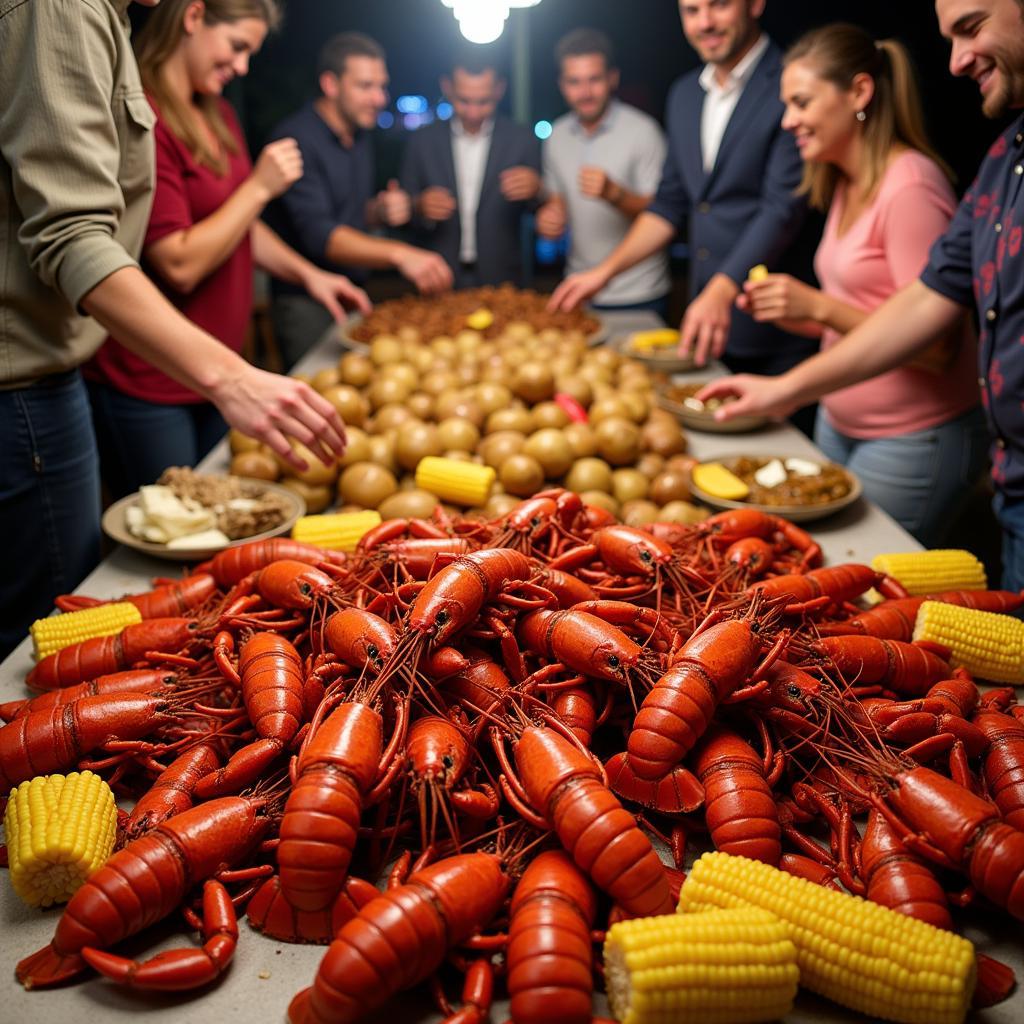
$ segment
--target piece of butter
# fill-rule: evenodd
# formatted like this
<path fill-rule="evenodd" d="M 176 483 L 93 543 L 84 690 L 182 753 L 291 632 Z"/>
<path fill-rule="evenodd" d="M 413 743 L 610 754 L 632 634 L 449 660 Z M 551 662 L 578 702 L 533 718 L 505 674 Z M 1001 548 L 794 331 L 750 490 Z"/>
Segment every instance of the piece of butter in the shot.
<path fill-rule="evenodd" d="M 797 476 L 815 476 L 821 474 L 821 468 L 817 463 L 796 457 L 792 457 L 785 460 L 785 468 Z"/>
<path fill-rule="evenodd" d="M 176 537 L 167 542 L 167 548 L 177 550 L 223 547 L 229 544 L 230 540 L 221 530 L 214 528 L 190 534 Z"/>
<path fill-rule="evenodd" d="M 763 280 L 769 276 L 769 272 L 767 266 L 763 264 L 758 264 L 751 268 L 748 273 L 748 281 L 755 282 Z"/>
<path fill-rule="evenodd" d="M 779 459 L 773 459 L 757 470 L 754 475 L 755 482 L 761 487 L 770 488 L 786 481 L 788 477 L 785 467 Z"/>

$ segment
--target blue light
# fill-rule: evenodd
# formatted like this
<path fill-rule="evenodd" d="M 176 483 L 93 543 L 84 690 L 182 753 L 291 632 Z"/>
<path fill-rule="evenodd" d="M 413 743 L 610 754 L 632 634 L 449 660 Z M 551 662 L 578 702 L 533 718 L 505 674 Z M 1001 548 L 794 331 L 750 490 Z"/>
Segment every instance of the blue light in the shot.
<path fill-rule="evenodd" d="M 418 113 L 408 113 L 404 115 L 403 120 L 404 127 L 408 130 L 412 131 L 418 129 L 424 121 Z"/>
<path fill-rule="evenodd" d="M 396 102 L 396 106 L 399 111 L 404 114 L 421 114 L 426 112 L 428 108 L 428 102 L 425 96 L 419 95 L 403 95 L 398 98 Z"/>
<path fill-rule="evenodd" d="M 552 133 L 552 126 L 550 122 L 546 120 L 541 120 L 535 123 L 534 132 L 538 139 L 544 140 L 550 137 Z"/>
<path fill-rule="evenodd" d="M 437 104 L 436 111 L 437 118 L 443 121 L 446 121 L 452 117 L 454 111 L 452 105 L 446 101 L 443 101 Z"/>
<path fill-rule="evenodd" d="M 378 127 L 386 130 L 392 128 L 395 122 L 394 115 L 389 111 L 385 110 L 378 115 L 377 122 Z"/>

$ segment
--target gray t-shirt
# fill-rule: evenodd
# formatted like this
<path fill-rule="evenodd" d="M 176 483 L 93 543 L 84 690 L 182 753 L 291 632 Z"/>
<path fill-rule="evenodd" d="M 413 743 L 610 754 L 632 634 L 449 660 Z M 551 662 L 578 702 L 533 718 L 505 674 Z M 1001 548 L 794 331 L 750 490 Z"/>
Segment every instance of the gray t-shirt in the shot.
<path fill-rule="evenodd" d="M 543 148 L 544 183 L 549 192 L 561 195 L 566 203 L 571 241 L 567 270 L 571 273 L 589 269 L 605 258 L 625 237 L 633 222 L 605 200 L 586 197 L 579 191 L 578 172 L 587 165 L 601 168 L 615 181 L 635 193 L 652 195 L 657 191 L 666 154 L 665 136 L 655 120 L 631 106 L 614 99 L 594 134 L 587 134 L 571 111 L 557 120 Z M 644 302 L 666 295 L 670 287 L 666 251 L 660 251 L 615 277 L 592 301 L 597 304 L 622 305 Z"/>

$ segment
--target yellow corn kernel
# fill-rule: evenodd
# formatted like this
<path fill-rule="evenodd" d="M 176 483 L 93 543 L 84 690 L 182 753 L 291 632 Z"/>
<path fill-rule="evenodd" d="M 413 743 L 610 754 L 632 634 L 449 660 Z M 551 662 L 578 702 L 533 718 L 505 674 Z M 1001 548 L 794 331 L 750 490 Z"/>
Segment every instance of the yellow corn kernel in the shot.
<path fill-rule="evenodd" d="M 614 924 L 607 934 L 604 950 L 605 976 L 610 1005 L 617 1020 L 629 1024 L 669 1024 L 692 1020 L 707 1024 L 752 1024 L 780 1019 L 791 1009 L 799 978 L 795 948 L 782 921 L 764 910 L 745 907 L 732 909 L 634 919 Z"/>
<path fill-rule="evenodd" d="M 442 500 L 468 507 L 481 506 L 486 503 L 496 476 L 495 470 L 491 467 L 478 464 L 433 456 L 425 456 L 418 463 L 415 476 L 416 486 L 433 494 Z"/>
<path fill-rule="evenodd" d="M 68 646 L 89 639 L 118 634 L 126 626 L 142 622 L 141 612 L 131 602 L 115 602 L 35 620 L 30 629 L 36 658 L 40 660 Z"/>
<path fill-rule="evenodd" d="M 301 517 L 293 525 L 291 537 L 297 541 L 326 549 L 350 552 L 355 550 L 359 540 L 370 530 L 382 522 L 380 514 L 374 510 L 366 510 L 358 512 L 309 515 Z"/>
<path fill-rule="evenodd" d="M 936 642 L 950 649 L 952 666 L 966 668 L 973 676 L 994 682 L 1024 685 L 1024 622 L 1009 615 L 957 606 L 936 601 L 924 601 L 918 609 L 913 639 Z"/>
<path fill-rule="evenodd" d="M 105 863 L 114 845 L 117 823 L 117 811 L 113 795 L 107 783 L 90 771 L 62 775 L 38 776 L 22 783 L 11 792 L 4 819 L 11 883 L 17 895 L 29 905 L 43 907 L 67 901 L 92 873 Z"/>
<path fill-rule="evenodd" d="M 731 500 L 744 500 L 750 492 L 747 484 L 720 463 L 709 462 L 695 465 L 691 472 L 692 479 L 697 488 L 714 497 Z"/>
<path fill-rule="evenodd" d="M 961 1024 L 969 1009 L 976 979 L 975 955 L 972 943 L 956 935 L 849 894 L 824 888 L 763 863 L 720 852 L 705 853 L 694 865 L 680 891 L 680 911 L 753 906 L 769 911 L 784 922 L 797 951 L 800 984 L 844 1006 L 873 1017 L 909 1024 Z"/>
<path fill-rule="evenodd" d="M 679 330 L 670 328 L 662 328 L 635 332 L 630 336 L 629 347 L 638 352 L 678 345 L 679 341 Z"/>
<path fill-rule="evenodd" d="M 970 552 L 958 549 L 936 549 L 909 553 L 886 553 L 875 556 L 871 562 L 871 567 L 898 580 L 911 595 L 924 595 L 950 590 L 987 589 L 987 581 L 983 564 Z"/>
<path fill-rule="evenodd" d="M 769 270 L 765 264 L 758 264 L 751 268 L 748 273 L 747 280 L 753 282 L 764 280 L 769 276 Z"/>
<path fill-rule="evenodd" d="M 493 314 L 487 307 L 481 307 L 466 317 L 466 326 L 471 329 L 478 331 L 484 331 L 493 324 L 494 320 Z"/>

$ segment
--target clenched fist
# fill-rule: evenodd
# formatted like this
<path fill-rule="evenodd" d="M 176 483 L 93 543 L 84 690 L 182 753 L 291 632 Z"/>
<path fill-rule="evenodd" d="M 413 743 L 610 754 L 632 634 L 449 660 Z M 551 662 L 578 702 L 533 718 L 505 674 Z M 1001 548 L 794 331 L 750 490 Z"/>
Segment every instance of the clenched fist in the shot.
<path fill-rule="evenodd" d="M 433 186 L 424 190 L 420 195 L 417 201 L 419 212 L 425 219 L 437 222 L 448 220 L 455 213 L 457 204 L 455 198 L 450 191 L 442 186 Z"/>
<path fill-rule="evenodd" d="M 301 152 L 295 139 L 287 137 L 275 141 L 264 147 L 259 156 L 250 177 L 262 190 L 267 201 L 281 195 L 296 181 L 303 175 L 303 164 Z"/>
<path fill-rule="evenodd" d="M 378 219 L 384 224 L 390 227 L 396 227 L 406 224 L 411 218 L 411 201 L 408 193 L 403 190 L 396 179 L 390 179 L 386 189 L 378 193 L 376 200 L 376 210 Z"/>
<path fill-rule="evenodd" d="M 526 201 L 534 198 L 540 190 L 541 180 L 538 172 L 529 167 L 520 165 L 508 168 L 502 172 L 499 179 L 501 192 L 505 199 L 511 202 Z"/>

